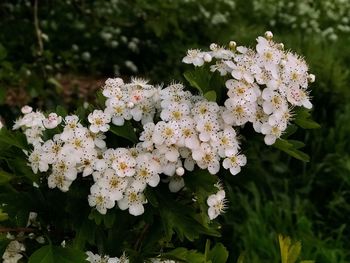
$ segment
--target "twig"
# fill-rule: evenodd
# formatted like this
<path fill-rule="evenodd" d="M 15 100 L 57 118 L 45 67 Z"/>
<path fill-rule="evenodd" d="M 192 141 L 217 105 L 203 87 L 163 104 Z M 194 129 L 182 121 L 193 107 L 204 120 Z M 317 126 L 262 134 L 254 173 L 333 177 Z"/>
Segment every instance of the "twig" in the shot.
<path fill-rule="evenodd" d="M 41 30 L 39 26 L 38 11 L 38 0 L 35 0 L 34 3 L 34 24 L 37 38 L 39 50 L 38 49 L 38 54 L 40 57 L 43 53 L 43 47 L 42 34 Z"/>
<path fill-rule="evenodd" d="M 136 250 L 140 249 L 141 243 L 144 238 L 145 235 L 150 225 L 148 224 L 146 224 L 137 240 L 135 244 L 134 249 Z"/>

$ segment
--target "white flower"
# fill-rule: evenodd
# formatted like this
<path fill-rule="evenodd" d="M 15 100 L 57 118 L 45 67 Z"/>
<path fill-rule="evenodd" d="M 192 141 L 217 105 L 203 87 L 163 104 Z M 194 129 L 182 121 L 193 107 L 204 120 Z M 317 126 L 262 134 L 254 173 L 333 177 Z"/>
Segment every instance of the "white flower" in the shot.
<path fill-rule="evenodd" d="M 25 246 L 21 243 L 17 241 L 11 241 L 6 248 L 6 249 L 2 257 L 3 261 L 3 263 L 17 263 L 23 256 L 21 253 L 25 251 Z"/>
<path fill-rule="evenodd" d="M 199 132 L 199 139 L 203 142 L 207 142 L 211 140 L 216 134 L 220 129 L 220 123 L 217 115 L 208 114 L 207 116 L 202 119 L 197 120 L 196 130 Z"/>
<path fill-rule="evenodd" d="M 231 156 L 237 153 L 239 148 L 235 130 L 231 127 L 226 127 L 224 130 L 219 132 L 214 135 L 212 143 L 213 147 L 215 147 L 220 157 L 225 158 L 223 157 Z"/>
<path fill-rule="evenodd" d="M 204 53 L 203 53 L 198 49 L 191 49 L 187 51 L 187 55 L 183 58 L 182 62 L 188 64 L 192 64 L 195 66 L 202 66 L 204 63 Z"/>
<path fill-rule="evenodd" d="M 116 97 L 121 94 L 121 89 L 120 89 L 124 84 L 123 80 L 121 78 L 117 78 L 111 79 L 113 78 L 109 78 L 105 81 L 105 85 L 103 88 L 103 95 L 108 98 Z"/>
<path fill-rule="evenodd" d="M 192 153 L 192 157 L 196 162 L 198 166 L 202 169 L 208 169 L 208 170 L 211 174 L 215 174 L 219 172 L 220 168 L 219 157 L 217 153 L 215 151 L 210 145 L 206 143 L 202 143 L 199 148 L 193 151 Z"/>
<path fill-rule="evenodd" d="M 187 117 L 180 120 L 179 123 L 180 134 L 179 139 L 177 143 L 178 146 L 185 146 L 190 149 L 195 149 L 199 147 L 200 143 L 198 136 L 198 134 L 195 127 L 196 125 L 195 121 L 191 118 Z"/>
<path fill-rule="evenodd" d="M 110 115 L 112 116 L 112 123 L 115 125 L 120 126 L 124 125 L 124 121 L 126 120 L 130 120 L 132 117 L 130 110 L 127 106 L 124 101 L 113 99 L 112 98 L 109 102 L 107 107 L 105 111 Z"/>
<path fill-rule="evenodd" d="M 188 116 L 190 112 L 190 109 L 188 104 L 184 103 L 177 103 L 173 102 L 168 105 L 168 107 L 163 109 L 160 115 L 161 119 L 165 121 L 179 121 L 183 118 Z"/>
<path fill-rule="evenodd" d="M 147 153 L 139 155 L 136 159 L 137 164 L 136 167 L 136 171 L 134 176 L 134 180 L 132 184 L 133 188 L 138 191 L 142 191 L 146 188 L 147 184 L 152 187 L 155 187 L 159 184 L 160 180 L 159 174 L 160 172 L 160 167 L 158 163 L 154 160 L 153 159 L 151 154 Z"/>
<path fill-rule="evenodd" d="M 51 188 L 58 188 L 63 192 L 64 192 L 68 191 L 71 184 L 74 181 L 68 178 L 63 174 L 56 171 L 53 171 L 49 176 L 47 180 L 48 180 L 48 187 Z"/>
<path fill-rule="evenodd" d="M 87 251 L 86 253 L 88 257 L 86 259 L 88 262 L 93 263 L 116 263 L 129 262 L 127 261 L 119 261 L 121 260 L 116 257 L 115 258 L 111 258 L 107 255 L 101 256 L 97 254 L 92 253 L 91 251 Z"/>
<path fill-rule="evenodd" d="M 57 115 L 56 113 L 50 113 L 47 118 L 43 120 L 43 124 L 45 128 L 49 129 L 53 129 L 57 127 L 62 121 L 62 117 Z"/>
<path fill-rule="evenodd" d="M 0 131 L 4 126 L 4 125 L 2 121 L 1 120 L 1 116 L 0 119 Z"/>
<path fill-rule="evenodd" d="M 21 112 L 24 114 L 28 114 L 32 112 L 33 108 L 28 105 L 26 105 L 21 108 Z"/>
<path fill-rule="evenodd" d="M 109 168 L 105 170 L 102 178 L 98 180 L 97 184 L 108 191 L 109 193 L 109 198 L 113 201 L 117 201 L 122 199 L 123 197 L 123 193 L 128 185 L 128 179 L 126 178 L 121 177 L 117 176 L 114 170 Z"/>
<path fill-rule="evenodd" d="M 112 163 L 112 168 L 115 170 L 117 175 L 121 177 L 125 177 L 125 176 L 129 177 L 134 175 L 135 173 L 135 167 L 137 163 L 134 157 L 133 157 L 128 149 L 121 148 L 117 148 L 115 152 L 115 159 Z"/>
<path fill-rule="evenodd" d="M 238 126 L 242 125 L 249 121 L 251 115 L 255 113 L 256 108 L 256 104 L 251 103 L 247 102 L 238 104 L 232 99 L 230 98 L 225 101 L 225 104 L 226 108 L 222 114 L 222 117 L 225 123 L 229 125 L 233 125 Z"/>
<path fill-rule="evenodd" d="M 209 207 L 208 210 L 208 215 L 211 221 L 212 220 L 216 218 L 225 211 L 226 207 L 225 191 L 224 190 L 220 190 L 215 194 L 210 195 L 207 200 L 207 203 Z"/>
<path fill-rule="evenodd" d="M 64 141 L 66 141 L 70 139 L 74 136 L 74 132 L 77 128 L 81 128 L 83 127 L 79 122 L 79 117 L 75 115 L 69 115 L 65 117 L 65 124 L 66 124 L 63 131 L 61 135 L 61 139 Z"/>
<path fill-rule="evenodd" d="M 308 109 L 310 109 L 312 108 L 312 104 L 310 101 L 309 97 L 308 92 L 303 89 L 297 87 L 293 87 L 288 90 L 287 91 L 287 99 L 292 105 L 297 106 L 302 106 Z"/>
<path fill-rule="evenodd" d="M 272 90 L 268 88 L 265 88 L 262 93 L 262 97 L 264 100 L 263 105 L 263 109 L 266 114 L 270 114 L 277 111 L 285 111 L 287 108 L 288 110 L 288 105 L 286 99 L 281 95 L 275 91 Z"/>
<path fill-rule="evenodd" d="M 111 116 L 101 110 L 94 110 L 94 112 L 89 114 L 88 119 L 88 120 L 91 124 L 89 128 L 92 132 L 96 133 L 100 132 L 98 131 L 104 132 L 108 131 L 110 127 L 108 123 L 111 121 Z"/>
<path fill-rule="evenodd" d="M 39 171 L 38 170 L 41 172 L 45 172 L 48 171 L 49 167 L 49 165 L 46 159 L 45 158 L 45 154 L 40 146 L 36 146 L 29 156 L 28 159 L 29 162 L 32 169 L 35 174 Z"/>
<path fill-rule="evenodd" d="M 146 203 L 146 199 L 144 195 L 133 188 L 131 187 L 125 191 L 125 195 L 124 198 L 118 201 L 118 205 L 121 210 L 124 210 L 129 209 L 129 213 L 132 215 L 136 216 L 140 215 L 144 213 L 144 209 L 143 204 Z"/>
<path fill-rule="evenodd" d="M 167 145 L 171 145 L 176 143 L 179 138 L 179 126 L 176 122 L 172 121 L 167 123 L 162 121 L 161 121 L 156 124 L 154 131 L 152 139 L 155 144 L 160 145 L 164 144 Z"/>
<path fill-rule="evenodd" d="M 229 169 L 231 174 L 234 175 L 238 174 L 241 170 L 241 167 L 246 165 L 247 160 L 245 155 L 236 153 L 238 154 L 236 154 L 231 156 L 223 160 L 223 166 L 225 169 Z"/>
<path fill-rule="evenodd" d="M 251 102 L 255 102 L 260 95 L 261 93 L 259 87 L 255 84 L 250 84 L 247 82 L 243 81 L 239 81 L 231 79 L 227 80 L 225 84 L 228 89 L 227 95 L 231 98 L 237 103 L 239 104 L 246 101 Z"/>
<path fill-rule="evenodd" d="M 115 203 L 110 197 L 110 195 L 109 191 L 96 184 L 95 184 L 91 186 L 90 191 L 91 194 L 88 196 L 88 200 L 89 204 L 91 207 L 95 206 L 98 212 L 102 214 L 106 214 L 108 208 L 109 209 L 110 209 L 114 207 Z"/>
<path fill-rule="evenodd" d="M 269 122 L 262 124 L 261 129 L 261 133 L 264 134 L 265 134 L 264 140 L 266 145 L 270 145 L 274 144 L 277 139 L 281 136 L 286 127 L 285 128 L 285 123 L 281 122 L 279 122 L 271 123 L 271 120 L 269 120 Z"/>

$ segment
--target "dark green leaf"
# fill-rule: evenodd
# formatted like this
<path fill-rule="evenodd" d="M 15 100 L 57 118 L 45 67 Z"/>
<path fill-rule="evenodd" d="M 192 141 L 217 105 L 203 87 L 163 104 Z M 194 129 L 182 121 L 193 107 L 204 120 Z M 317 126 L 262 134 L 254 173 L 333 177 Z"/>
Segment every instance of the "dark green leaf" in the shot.
<path fill-rule="evenodd" d="M 307 129 L 315 129 L 320 128 L 320 125 L 318 123 L 311 119 L 311 115 L 309 110 L 301 108 L 296 111 L 295 116 L 294 122 L 299 126 L 302 128 Z"/>
<path fill-rule="evenodd" d="M 0 169 L 0 185 L 8 183 L 13 177 L 14 176 L 4 171 L 1 171 Z"/>
<path fill-rule="evenodd" d="M 123 126 L 116 126 L 111 124 L 110 129 L 110 131 L 116 135 L 129 140 L 130 141 L 134 143 L 137 143 L 138 139 L 134 130 L 134 128 L 131 124 L 130 122 L 126 121 Z"/>
<path fill-rule="evenodd" d="M 87 262 L 86 260 L 87 256 L 84 252 L 77 250 L 68 248 L 58 247 L 50 245 L 47 245 L 42 247 L 33 253 L 30 257 L 28 262 L 31 263 L 80 263 Z"/>
<path fill-rule="evenodd" d="M 218 243 L 209 251 L 207 259 L 211 260 L 212 263 L 226 263 L 228 258 L 229 253 L 228 252 L 224 245 L 220 243 Z"/>
<path fill-rule="evenodd" d="M 294 144 L 290 142 L 288 140 L 278 139 L 273 145 L 274 147 L 283 151 L 293 157 L 302 161 L 307 162 L 310 160 L 309 156 L 303 152 L 298 150 L 298 148 L 295 148 L 295 145 L 300 148 L 301 143 L 299 141 L 297 145 L 295 142 L 297 141 L 294 141 Z"/>
<path fill-rule="evenodd" d="M 195 250 L 189 250 L 185 248 L 177 248 L 173 250 L 162 255 L 166 258 L 181 260 L 188 263 L 205 263 L 206 261 L 205 256 L 201 253 Z"/>

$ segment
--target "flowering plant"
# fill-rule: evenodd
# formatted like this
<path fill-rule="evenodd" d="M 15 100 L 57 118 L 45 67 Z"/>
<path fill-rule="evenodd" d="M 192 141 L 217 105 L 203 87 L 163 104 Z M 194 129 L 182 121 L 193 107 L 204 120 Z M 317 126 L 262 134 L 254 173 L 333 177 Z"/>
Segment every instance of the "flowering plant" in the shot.
<path fill-rule="evenodd" d="M 69 115 L 61 108 L 47 115 L 28 106 L 22 108 L 23 117 L 18 119 L 13 128 L 22 132 L 1 131 L 0 142 L 6 147 L 6 151 L 0 151 L 4 161 L 2 174 L 9 190 L 3 196 L 2 207 L 11 220 L 28 211 L 35 211 L 35 226 L 32 233 L 32 239 L 39 238 L 42 243 L 49 243 L 30 255 L 29 262 L 57 262 L 54 255 L 59 254 L 67 262 L 127 262 L 127 254 L 135 263 L 147 260 L 161 263 L 164 258 L 192 262 L 196 254 L 180 248 L 167 251 L 186 239 L 192 241 L 203 235 L 215 237 L 220 236 L 220 225 L 213 220 L 223 213 L 227 207 L 224 176 L 236 176 L 248 162 L 241 142 L 245 139 L 245 129 L 251 126 L 255 132 L 263 134 L 265 144 L 272 145 L 301 160 L 307 160 L 307 155 L 299 150 L 302 143 L 287 139 L 293 122 L 303 128 L 314 128 L 318 125 L 310 119 L 308 110 L 313 108 L 309 98 L 308 84 L 316 78 L 308 72 L 307 63 L 299 56 L 284 50 L 283 44 L 273 42 L 272 32 L 266 32 L 265 37 L 258 37 L 255 49 L 239 46 L 231 40 L 228 49 L 211 43 L 209 51 L 189 50 L 182 62 L 195 65 L 195 69 L 184 74 L 191 87 L 200 91 L 194 94 L 182 84 L 175 82 L 167 86 L 149 84 L 146 80 L 134 78 L 126 84 L 121 78 L 108 79 L 98 97 L 98 108 L 89 105 Z M 24 230 L 19 239 L 14 236 L 8 246 L 3 257 L 6 263 L 21 257 L 25 244 L 29 238 Z M 225 248 L 219 243 L 212 248 L 206 245 L 205 262 L 226 262 L 228 256 Z M 25 210 L 18 210 L 21 205 L 11 202 L 11 189 L 22 198 L 29 198 Z M 61 207 L 67 215 L 63 222 L 57 221 L 63 215 L 56 215 Z M 18 148 L 23 150 L 24 154 L 11 160 L 9 154 L 18 154 Z M 52 261 L 38 261 L 45 254 L 51 255 Z M 88 251 L 85 256 L 80 250 L 96 250 L 100 255 Z M 52 245 L 63 242 L 65 249 Z M 14 254 L 9 252 L 11 247 L 18 247 Z M 39 246 L 31 244 L 29 250 Z M 216 261 L 217 253 L 222 256 Z M 119 257 L 110 259 L 108 255 Z"/>

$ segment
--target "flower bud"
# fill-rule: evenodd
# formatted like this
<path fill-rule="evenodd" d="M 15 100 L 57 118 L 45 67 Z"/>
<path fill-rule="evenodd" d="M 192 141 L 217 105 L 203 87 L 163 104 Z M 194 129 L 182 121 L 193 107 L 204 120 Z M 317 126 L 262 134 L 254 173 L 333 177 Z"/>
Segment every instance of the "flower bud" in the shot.
<path fill-rule="evenodd" d="M 211 44 L 210 45 L 210 50 L 216 50 L 218 48 L 217 44 L 213 43 Z"/>
<path fill-rule="evenodd" d="M 179 177 L 180 176 L 184 175 L 185 171 L 183 167 L 179 167 L 176 169 L 176 173 Z"/>
<path fill-rule="evenodd" d="M 309 74 L 308 77 L 309 82 L 311 83 L 315 82 L 315 75 L 313 74 Z"/>
<path fill-rule="evenodd" d="M 205 62 L 211 62 L 212 58 L 210 54 L 206 53 L 203 58 Z"/>
<path fill-rule="evenodd" d="M 33 108 L 27 105 L 26 105 L 21 108 L 21 112 L 24 114 L 28 114 L 32 112 L 33 109 L 31 109 Z"/>
<path fill-rule="evenodd" d="M 229 44 L 229 48 L 234 49 L 235 49 L 237 45 L 235 41 L 230 41 Z"/>
<path fill-rule="evenodd" d="M 269 40 L 271 40 L 273 37 L 273 33 L 270 31 L 266 31 L 265 33 L 265 37 Z"/>

